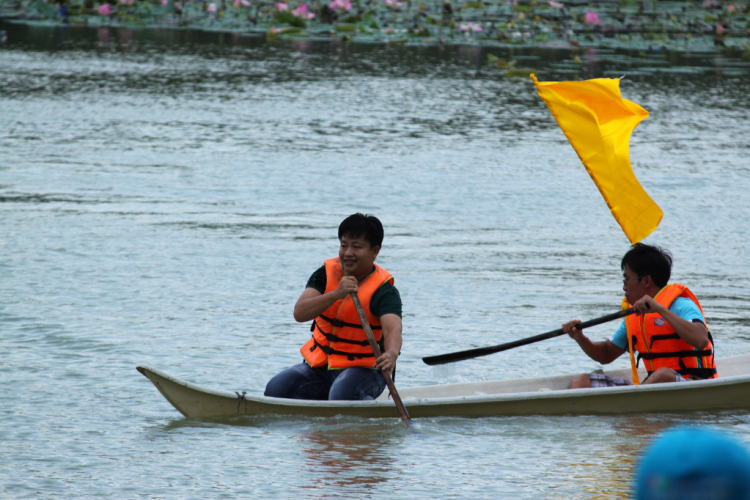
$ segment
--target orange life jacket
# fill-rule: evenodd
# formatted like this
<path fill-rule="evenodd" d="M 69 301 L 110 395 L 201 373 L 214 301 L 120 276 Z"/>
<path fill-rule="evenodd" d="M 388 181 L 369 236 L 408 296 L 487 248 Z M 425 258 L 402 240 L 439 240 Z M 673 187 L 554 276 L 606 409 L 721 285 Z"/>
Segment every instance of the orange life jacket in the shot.
<path fill-rule="evenodd" d="M 697 349 L 684 341 L 661 315 L 654 313 L 650 313 L 641 316 L 633 315 L 626 317 L 626 324 L 631 352 L 631 361 L 633 360 L 632 351 L 633 346 L 638 352 L 637 364 L 643 358 L 649 375 L 661 367 L 667 367 L 674 370 L 685 378 L 689 377 L 703 379 L 718 378 L 714 360 L 713 340 L 709 331 L 708 345 L 703 349 Z M 670 284 L 663 288 L 653 299 L 667 309 L 677 297 L 685 297 L 691 299 L 699 308 L 703 317 L 704 325 L 708 328 L 702 308 L 696 297 L 686 286 L 678 284 Z"/>
<path fill-rule="evenodd" d="M 342 369 L 357 366 L 374 368 L 375 356 L 368 342 L 354 304 L 349 295 L 345 299 L 337 301 L 320 314 L 313 322 L 311 339 L 301 348 L 301 352 L 308 364 L 314 368 L 327 364 L 328 369 Z M 358 295 L 375 338 L 384 352 L 380 319 L 370 313 L 370 303 L 373 295 L 385 283 L 393 284 L 394 280 L 390 273 L 375 264 L 375 270 L 358 285 Z M 333 258 L 325 261 L 326 279 L 325 294 L 337 288 L 343 276 L 339 258 Z"/>

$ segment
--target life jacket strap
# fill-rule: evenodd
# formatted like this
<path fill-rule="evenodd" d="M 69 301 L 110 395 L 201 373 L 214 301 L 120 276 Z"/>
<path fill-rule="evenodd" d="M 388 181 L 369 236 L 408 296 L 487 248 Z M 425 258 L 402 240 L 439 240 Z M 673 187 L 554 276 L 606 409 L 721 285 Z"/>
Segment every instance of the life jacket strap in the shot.
<path fill-rule="evenodd" d="M 690 350 L 670 352 L 654 353 L 639 353 L 639 358 L 642 358 L 646 360 L 651 360 L 659 358 L 675 358 L 698 357 L 707 357 L 713 355 L 713 351 L 709 349 L 710 350 Z"/>
<path fill-rule="evenodd" d="M 654 341 L 661 340 L 679 340 L 682 338 L 676 333 L 672 333 L 674 334 L 668 334 L 652 335 L 650 339 L 650 343 L 649 348 L 653 348 Z"/>
<path fill-rule="evenodd" d="M 371 351 L 368 353 L 352 353 L 344 351 L 340 351 L 327 346 L 321 345 L 313 336 L 313 344 L 310 348 L 311 352 L 318 348 L 328 355 L 337 355 L 346 356 L 351 362 L 355 359 L 359 359 L 373 357 L 376 355 Z M 378 342 L 378 343 L 381 348 L 381 352 L 384 348 L 382 342 Z"/>
<path fill-rule="evenodd" d="M 676 332 L 671 334 L 662 334 L 652 335 L 650 338 L 650 343 L 649 348 L 653 348 L 654 342 L 658 340 L 680 340 L 681 338 Z M 707 330 L 708 337 L 713 346 L 713 339 L 711 335 L 710 331 Z"/>
<path fill-rule="evenodd" d="M 367 339 L 361 341 L 343 338 L 330 333 L 327 333 L 318 326 L 313 319 L 313 326 L 311 331 L 315 331 L 315 327 L 329 342 L 337 342 L 344 343 L 366 347 L 368 347 L 369 343 Z"/>
<path fill-rule="evenodd" d="M 679 359 L 680 369 L 675 371 L 681 375 L 685 375 L 693 377 L 699 379 L 709 379 L 713 377 L 717 374 L 717 370 L 714 368 L 687 368 L 681 358 Z M 649 376 L 654 372 L 648 372 Z"/>
<path fill-rule="evenodd" d="M 363 329 L 363 325 L 359 324 L 345 322 L 335 318 L 330 318 L 322 314 L 319 316 L 326 321 L 332 324 L 334 327 L 339 328 L 347 327 L 354 328 Z M 382 326 L 378 325 L 370 325 L 371 329 L 374 330 L 382 329 Z"/>

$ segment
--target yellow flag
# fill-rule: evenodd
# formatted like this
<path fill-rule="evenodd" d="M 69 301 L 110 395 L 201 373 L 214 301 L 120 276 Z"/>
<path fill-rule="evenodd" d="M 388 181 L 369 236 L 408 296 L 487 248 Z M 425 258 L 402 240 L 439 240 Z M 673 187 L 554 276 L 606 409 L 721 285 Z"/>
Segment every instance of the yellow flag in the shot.
<path fill-rule="evenodd" d="M 622 98 L 619 87 L 619 79 L 595 79 L 583 81 L 541 82 L 532 74 L 532 78 L 539 94 L 573 147 L 598 188 L 611 212 L 632 244 L 642 240 L 656 228 L 662 219 L 663 212 L 644 190 L 634 175 L 629 157 L 629 142 L 632 132 L 641 121 L 649 116 L 648 112 L 637 104 Z"/>

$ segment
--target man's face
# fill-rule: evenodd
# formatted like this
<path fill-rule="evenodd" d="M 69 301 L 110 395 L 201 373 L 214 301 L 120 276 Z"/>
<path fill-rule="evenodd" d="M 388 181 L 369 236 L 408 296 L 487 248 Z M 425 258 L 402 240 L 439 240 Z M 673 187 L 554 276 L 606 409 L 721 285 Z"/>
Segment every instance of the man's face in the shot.
<path fill-rule="evenodd" d="M 357 238 L 352 238 L 348 236 L 343 236 L 340 241 L 339 257 L 345 270 L 352 276 L 359 278 L 363 278 L 372 271 L 375 258 L 376 258 L 380 248 L 379 246 L 371 247 L 370 243 L 363 237 Z"/>
<path fill-rule="evenodd" d="M 630 304 L 634 304 L 638 300 L 645 295 L 646 291 L 643 277 L 640 277 L 626 265 L 623 274 L 623 281 L 624 279 L 623 289 L 626 298 Z"/>

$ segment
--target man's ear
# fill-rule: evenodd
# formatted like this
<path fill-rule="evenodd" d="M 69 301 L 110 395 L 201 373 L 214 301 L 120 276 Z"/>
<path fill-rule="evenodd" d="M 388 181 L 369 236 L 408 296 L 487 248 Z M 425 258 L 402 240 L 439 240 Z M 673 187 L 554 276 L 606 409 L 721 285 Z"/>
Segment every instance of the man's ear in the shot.
<path fill-rule="evenodd" d="M 373 260 L 375 260 L 375 259 L 379 253 L 381 247 L 379 246 L 374 246 L 376 247 L 372 247 L 373 256 Z"/>

